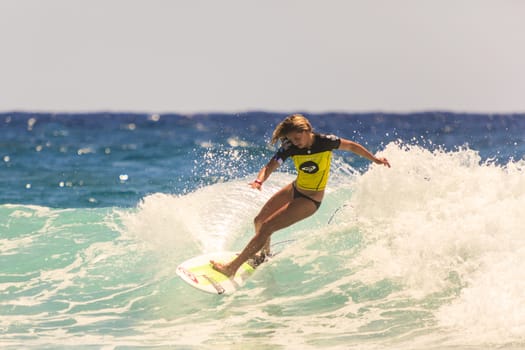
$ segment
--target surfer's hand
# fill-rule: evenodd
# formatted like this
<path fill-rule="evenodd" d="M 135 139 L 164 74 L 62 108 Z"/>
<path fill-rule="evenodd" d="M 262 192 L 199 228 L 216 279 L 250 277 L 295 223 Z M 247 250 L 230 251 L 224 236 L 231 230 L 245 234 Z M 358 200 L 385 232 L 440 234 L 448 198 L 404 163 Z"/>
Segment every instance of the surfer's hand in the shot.
<path fill-rule="evenodd" d="M 256 189 L 260 191 L 261 191 L 262 183 L 260 182 L 254 181 L 249 184 L 252 187 L 250 188 Z"/>
<path fill-rule="evenodd" d="M 387 159 L 385 158 L 377 158 L 373 161 L 377 164 L 382 164 L 389 167 L 389 168 L 391 167 Z"/>

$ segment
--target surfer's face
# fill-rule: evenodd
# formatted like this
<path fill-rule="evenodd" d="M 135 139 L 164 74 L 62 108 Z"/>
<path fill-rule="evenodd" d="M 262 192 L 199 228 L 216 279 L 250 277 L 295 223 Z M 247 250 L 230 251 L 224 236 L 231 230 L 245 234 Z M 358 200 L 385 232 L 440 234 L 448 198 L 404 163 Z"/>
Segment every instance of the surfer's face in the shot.
<path fill-rule="evenodd" d="M 311 140 L 311 133 L 307 131 L 292 131 L 286 135 L 286 138 L 292 142 L 296 147 L 301 148 L 306 148 L 310 146 Z"/>

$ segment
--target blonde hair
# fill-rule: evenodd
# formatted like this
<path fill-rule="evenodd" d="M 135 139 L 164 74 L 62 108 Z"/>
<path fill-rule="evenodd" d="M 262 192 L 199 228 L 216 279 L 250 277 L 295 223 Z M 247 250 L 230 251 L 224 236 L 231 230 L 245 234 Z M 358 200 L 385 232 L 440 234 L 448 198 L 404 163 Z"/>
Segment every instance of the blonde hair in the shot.
<path fill-rule="evenodd" d="M 279 140 L 283 140 L 289 132 L 298 131 L 314 131 L 308 119 L 301 114 L 292 114 L 284 119 L 281 123 L 278 124 L 273 132 L 271 143 L 274 144 Z"/>

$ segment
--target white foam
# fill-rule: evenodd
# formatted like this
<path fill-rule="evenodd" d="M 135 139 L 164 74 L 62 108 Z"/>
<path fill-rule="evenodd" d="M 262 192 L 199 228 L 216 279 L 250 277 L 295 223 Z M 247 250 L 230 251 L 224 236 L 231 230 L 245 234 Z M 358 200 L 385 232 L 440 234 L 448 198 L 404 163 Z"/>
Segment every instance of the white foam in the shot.
<path fill-rule="evenodd" d="M 271 195 L 281 186 L 289 180 L 289 175 L 283 174 L 274 174 L 272 183 L 265 184 L 262 192 L 249 188 L 248 183 L 252 178 L 214 184 L 184 195 L 153 194 L 145 198 L 134 213 L 127 212 L 122 214 L 123 222 L 127 231 L 132 233 L 158 250 L 170 249 L 189 256 L 198 252 L 206 252 L 224 250 L 231 241 L 247 232 L 252 234 L 252 220 L 260 208 Z"/>
<path fill-rule="evenodd" d="M 484 341 L 506 342 L 525 339 L 525 298 L 523 276 L 525 256 L 525 245 L 523 209 L 525 205 L 525 161 L 511 162 L 504 166 L 482 162 L 477 152 L 466 148 L 450 152 L 440 150 L 430 151 L 418 146 L 406 146 L 399 144 L 389 144 L 383 153 L 392 163 L 392 169 L 374 166 L 356 181 L 355 193 L 345 214 L 354 217 L 365 236 L 367 246 L 350 265 L 363 267 L 355 278 L 371 283 L 386 278 L 396 280 L 405 285 L 404 292 L 412 298 L 421 298 L 437 292 L 452 294 L 455 288 L 462 289 L 460 296 L 437 312 L 436 317 L 442 326 L 457 330 L 461 344 L 478 344 Z"/>

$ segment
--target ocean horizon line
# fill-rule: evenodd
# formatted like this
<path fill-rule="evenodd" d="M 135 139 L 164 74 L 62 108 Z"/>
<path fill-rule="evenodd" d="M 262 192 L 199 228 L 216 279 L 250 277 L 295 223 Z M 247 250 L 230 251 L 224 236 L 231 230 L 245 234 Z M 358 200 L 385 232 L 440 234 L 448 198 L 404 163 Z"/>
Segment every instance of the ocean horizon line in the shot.
<path fill-rule="evenodd" d="M 369 115 L 374 116 L 380 115 L 405 116 L 418 116 L 442 114 L 444 115 L 471 116 L 525 116 L 525 111 L 462 111 L 450 109 L 429 109 L 400 111 L 376 110 L 358 110 L 352 111 L 338 110 L 314 111 L 300 110 L 302 109 L 292 110 L 250 109 L 235 111 L 208 110 L 198 111 L 149 111 L 127 110 L 99 109 L 87 110 L 74 110 L 70 111 L 64 110 L 14 110 L 0 111 L 0 116 L 17 115 L 69 115 L 73 116 L 86 115 L 112 115 L 149 116 L 180 116 L 184 117 L 205 116 L 247 115 L 252 114 L 283 115 L 295 114 L 295 113 L 307 115 L 344 115 L 365 116 Z"/>

